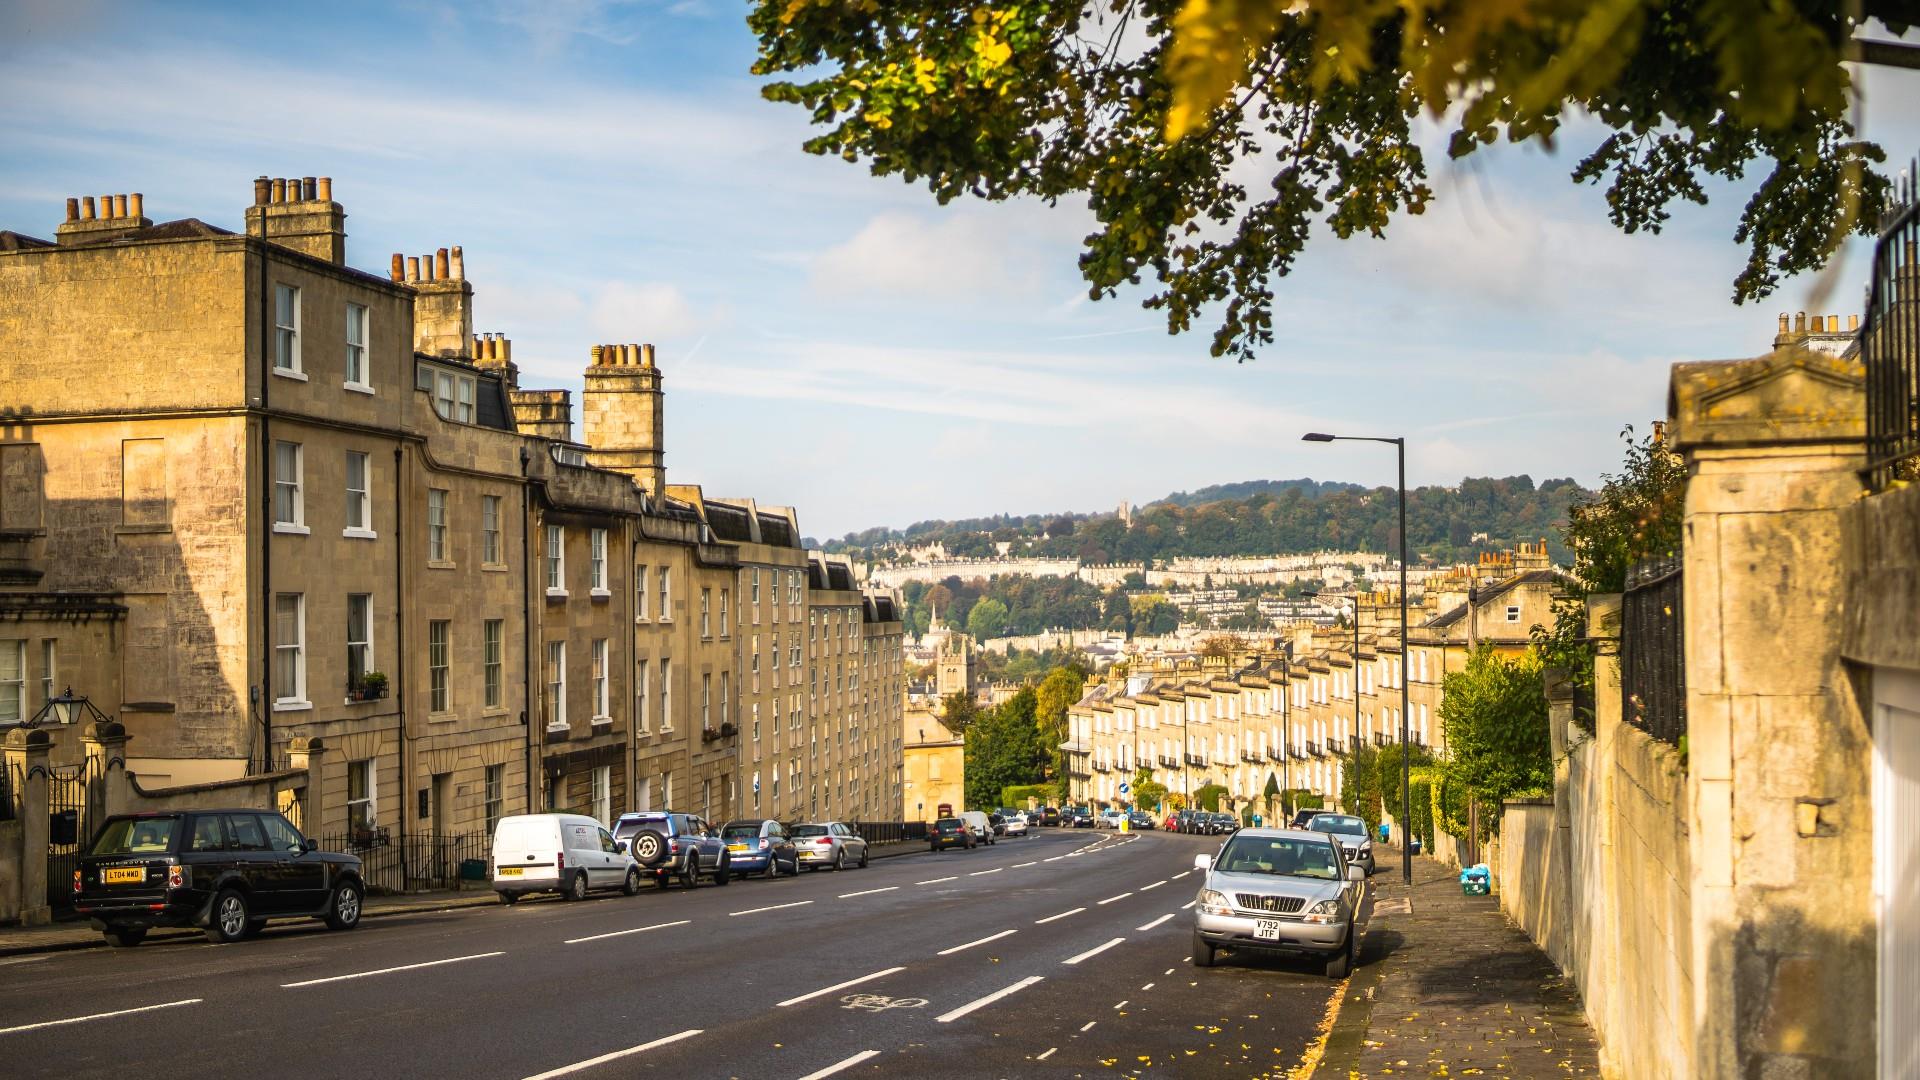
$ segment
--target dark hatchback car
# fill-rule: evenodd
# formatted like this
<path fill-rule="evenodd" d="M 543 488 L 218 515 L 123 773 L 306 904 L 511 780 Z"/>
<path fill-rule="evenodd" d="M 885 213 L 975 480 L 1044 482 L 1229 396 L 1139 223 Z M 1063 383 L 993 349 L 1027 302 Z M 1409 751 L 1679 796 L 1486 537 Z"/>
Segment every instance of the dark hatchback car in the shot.
<path fill-rule="evenodd" d="M 942 818 L 935 821 L 929 830 L 928 836 L 931 850 L 937 852 L 955 846 L 970 849 L 976 846 L 976 839 L 964 821 L 958 818 Z"/>
<path fill-rule="evenodd" d="M 74 907 L 116 946 L 134 946 L 155 926 L 202 926 L 209 940 L 223 943 L 253 936 L 272 918 L 320 918 L 334 929 L 352 929 L 360 920 L 365 890 L 358 856 L 319 851 L 278 813 L 247 808 L 119 815 L 107 819 L 80 860 L 73 879 Z"/>

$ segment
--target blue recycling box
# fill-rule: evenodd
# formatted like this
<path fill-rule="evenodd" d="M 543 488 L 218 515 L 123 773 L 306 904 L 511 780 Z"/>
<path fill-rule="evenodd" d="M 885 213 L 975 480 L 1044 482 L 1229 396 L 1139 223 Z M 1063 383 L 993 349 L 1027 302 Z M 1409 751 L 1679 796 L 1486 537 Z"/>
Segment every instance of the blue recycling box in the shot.
<path fill-rule="evenodd" d="M 1464 895 L 1487 895 L 1490 891 L 1490 868 L 1484 863 L 1465 868 L 1460 872 L 1460 883 Z"/>

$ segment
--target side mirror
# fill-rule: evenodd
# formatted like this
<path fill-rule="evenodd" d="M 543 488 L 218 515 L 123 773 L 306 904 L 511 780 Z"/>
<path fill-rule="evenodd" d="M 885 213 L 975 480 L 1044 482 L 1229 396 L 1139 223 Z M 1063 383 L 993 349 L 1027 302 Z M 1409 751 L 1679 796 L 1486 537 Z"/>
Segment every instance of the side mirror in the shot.
<path fill-rule="evenodd" d="M 1210 870 L 1213 862 L 1213 856 L 1203 853 L 1194 855 L 1193 868 L 1205 872 Z"/>
<path fill-rule="evenodd" d="M 317 841 L 311 838 L 304 838 L 302 842 L 301 849 L 302 854 L 311 852 L 317 850 L 318 846 Z"/>
<path fill-rule="evenodd" d="M 1356 864 L 1348 864 L 1347 869 L 1347 879 L 1350 881 L 1365 881 L 1367 876 L 1366 870 L 1363 866 Z"/>

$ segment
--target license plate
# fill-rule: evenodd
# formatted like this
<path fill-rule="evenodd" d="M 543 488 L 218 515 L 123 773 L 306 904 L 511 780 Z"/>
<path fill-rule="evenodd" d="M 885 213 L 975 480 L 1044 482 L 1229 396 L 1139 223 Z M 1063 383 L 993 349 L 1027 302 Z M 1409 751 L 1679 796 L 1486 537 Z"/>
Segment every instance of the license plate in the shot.
<path fill-rule="evenodd" d="M 800 857 L 804 859 L 812 859 L 817 857 L 817 853 L 813 851 L 800 851 Z"/>
<path fill-rule="evenodd" d="M 497 876 L 502 877 L 518 877 L 524 875 L 524 869 L 520 867 L 502 867 L 497 870 Z"/>
<path fill-rule="evenodd" d="M 1256 921 L 1255 934 L 1256 939 L 1263 940 L 1279 940 L 1282 924 L 1279 920 L 1261 919 Z"/>
<path fill-rule="evenodd" d="M 743 844 L 731 844 L 726 847 L 729 852 L 734 852 L 738 853 L 747 851 L 747 846 Z"/>
<path fill-rule="evenodd" d="M 131 868 L 107 868 L 102 871 L 102 880 L 104 884 L 143 884 L 147 875 L 144 867 L 133 867 Z"/>

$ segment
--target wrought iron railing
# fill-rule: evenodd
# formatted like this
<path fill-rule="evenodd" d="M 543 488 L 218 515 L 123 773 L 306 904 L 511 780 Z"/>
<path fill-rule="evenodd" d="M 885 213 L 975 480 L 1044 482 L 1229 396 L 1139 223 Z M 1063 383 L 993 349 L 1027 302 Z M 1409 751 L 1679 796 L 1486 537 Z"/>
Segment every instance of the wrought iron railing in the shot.
<path fill-rule="evenodd" d="M 450 834 L 428 833 L 397 837 L 391 829 L 371 829 L 347 835 L 315 838 L 320 850 L 354 854 L 362 859 L 362 878 L 371 891 L 393 893 L 459 888 L 463 882 L 484 887 L 488 879 L 487 863 L 491 853 L 491 837 L 485 832 Z"/>
<path fill-rule="evenodd" d="M 16 820 L 16 800 L 22 787 L 17 781 L 16 769 L 9 763 L 0 760 L 0 821 Z"/>
<path fill-rule="evenodd" d="M 1920 479 L 1920 198 L 1916 198 L 1916 182 L 1920 180 L 1920 164 L 1899 183 L 1883 216 L 1875 252 L 1868 304 L 1859 342 L 1866 375 L 1868 487 L 1873 492 L 1884 491 L 1896 482 Z"/>
<path fill-rule="evenodd" d="M 1621 639 L 1622 717 L 1655 738 L 1676 746 L 1687 733 L 1684 636 L 1683 579 L 1679 555 L 1639 563 L 1629 569 L 1622 604 Z"/>
<path fill-rule="evenodd" d="M 871 843 L 880 844 L 884 843 L 926 841 L 927 837 L 928 822 L 883 822 L 857 821 L 849 823 L 859 835 Z"/>

